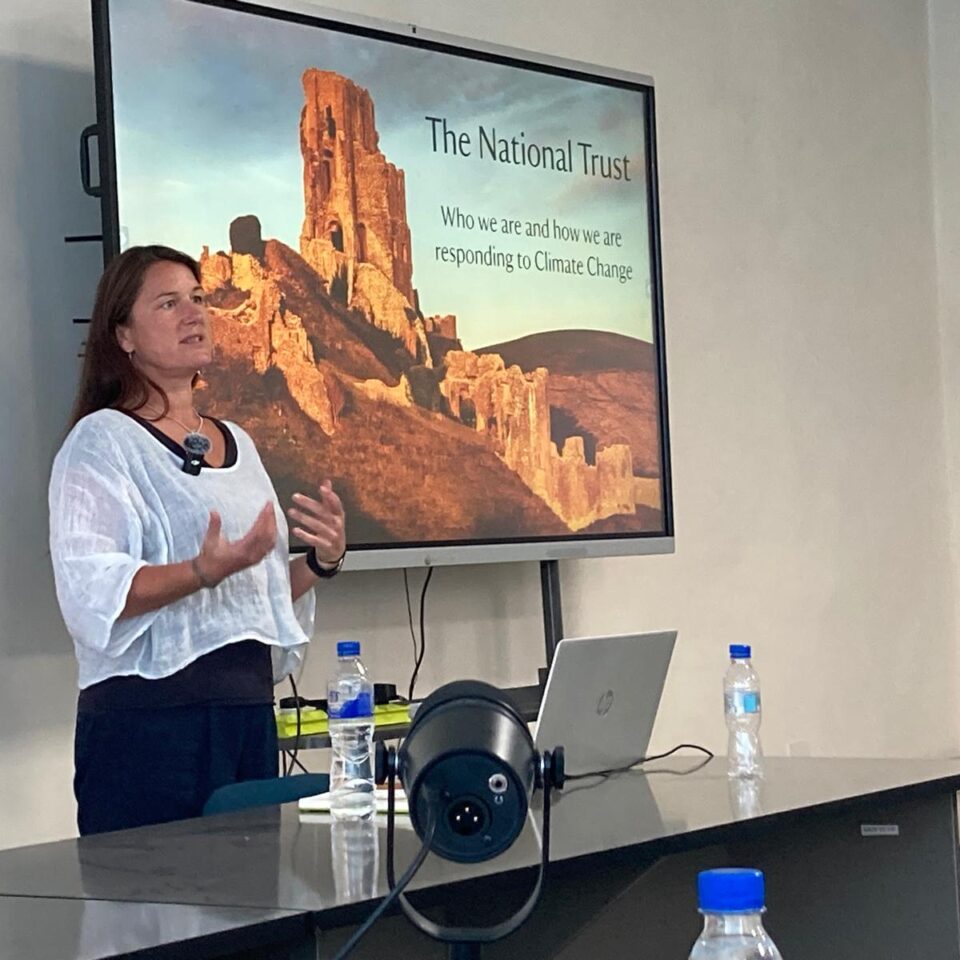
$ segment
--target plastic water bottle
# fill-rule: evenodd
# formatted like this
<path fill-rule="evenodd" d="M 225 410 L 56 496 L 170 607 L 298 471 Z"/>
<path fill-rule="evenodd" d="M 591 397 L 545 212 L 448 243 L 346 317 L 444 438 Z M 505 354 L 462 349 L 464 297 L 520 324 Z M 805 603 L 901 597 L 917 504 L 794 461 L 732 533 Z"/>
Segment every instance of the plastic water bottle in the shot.
<path fill-rule="evenodd" d="M 751 648 L 747 645 L 731 645 L 729 649 L 731 661 L 724 677 L 724 699 L 726 723 L 728 728 L 728 773 L 730 777 L 743 778 L 762 778 L 762 752 L 759 735 L 761 719 L 761 696 L 758 676 L 751 662 Z"/>
<path fill-rule="evenodd" d="M 689 960 L 783 960 L 780 953 L 764 928 L 761 915 L 765 912 L 764 876 L 760 870 L 731 868 L 703 871 L 698 876 L 698 894 L 700 911 L 704 918 L 703 930 L 690 955 Z"/>
<path fill-rule="evenodd" d="M 330 825 L 331 847 L 331 864 L 337 898 L 342 901 L 349 902 L 369 900 L 375 897 L 377 892 L 379 857 L 379 840 L 375 817 L 364 819 L 337 819 Z"/>
<path fill-rule="evenodd" d="M 373 687 L 360 660 L 360 644 L 356 642 L 338 642 L 337 647 L 338 664 L 336 675 L 328 686 L 328 714 L 331 745 L 330 802 L 331 815 L 338 819 L 371 818 L 376 808 L 372 745 L 374 728 L 373 707 Z"/>
<path fill-rule="evenodd" d="M 752 819 L 760 816 L 764 813 L 763 780 L 755 777 L 750 778 L 732 777 L 728 779 L 728 791 L 731 810 L 735 820 Z"/>

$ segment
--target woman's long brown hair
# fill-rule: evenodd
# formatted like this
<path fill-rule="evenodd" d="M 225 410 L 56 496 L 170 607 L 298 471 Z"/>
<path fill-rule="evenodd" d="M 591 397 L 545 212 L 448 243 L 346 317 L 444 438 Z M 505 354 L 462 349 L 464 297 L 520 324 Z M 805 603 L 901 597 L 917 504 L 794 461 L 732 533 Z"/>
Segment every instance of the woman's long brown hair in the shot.
<path fill-rule="evenodd" d="M 149 399 L 149 387 L 158 392 L 163 402 L 163 417 L 169 409 L 167 396 L 161 387 L 140 372 L 120 347 L 117 337 L 117 327 L 126 325 L 130 319 L 133 306 L 141 290 L 146 272 L 154 264 L 164 262 L 180 264 L 190 269 L 199 284 L 201 279 L 199 264 L 189 255 L 164 246 L 151 245 L 131 247 L 111 260 L 99 281 L 87 339 L 79 387 L 70 422 L 71 428 L 86 415 L 104 408 L 137 410 Z"/>

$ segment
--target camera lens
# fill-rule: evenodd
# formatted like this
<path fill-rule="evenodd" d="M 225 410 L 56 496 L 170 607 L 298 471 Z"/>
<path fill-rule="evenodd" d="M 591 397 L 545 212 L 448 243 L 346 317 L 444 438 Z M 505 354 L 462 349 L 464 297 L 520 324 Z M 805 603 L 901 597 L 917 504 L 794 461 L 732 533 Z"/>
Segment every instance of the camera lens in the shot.
<path fill-rule="evenodd" d="M 475 836 L 486 828 L 488 821 L 488 815 L 484 806 L 478 801 L 471 799 L 462 799 L 450 804 L 447 813 L 448 822 L 453 833 L 465 837 Z"/>

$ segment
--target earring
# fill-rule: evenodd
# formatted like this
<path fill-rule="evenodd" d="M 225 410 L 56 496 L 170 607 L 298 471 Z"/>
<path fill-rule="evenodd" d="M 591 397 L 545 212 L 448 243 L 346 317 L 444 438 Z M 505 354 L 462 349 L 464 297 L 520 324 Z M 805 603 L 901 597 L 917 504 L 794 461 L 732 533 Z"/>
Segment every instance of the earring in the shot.
<path fill-rule="evenodd" d="M 135 356 L 135 352 L 136 351 L 132 350 L 126 353 L 127 356 L 130 361 L 133 362 Z"/>

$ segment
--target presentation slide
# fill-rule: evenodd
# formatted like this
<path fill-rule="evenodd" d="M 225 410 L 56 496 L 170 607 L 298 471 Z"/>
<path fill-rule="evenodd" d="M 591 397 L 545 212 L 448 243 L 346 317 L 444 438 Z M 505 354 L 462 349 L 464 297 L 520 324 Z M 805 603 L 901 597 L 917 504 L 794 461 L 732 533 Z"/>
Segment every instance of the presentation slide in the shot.
<path fill-rule="evenodd" d="M 352 548 L 664 535 L 663 424 L 652 252 L 645 88 L 368 32 L 358 33 L 183 0 L 109 0 L 119 244 L 166 243 L 199 259 L 217 343 L 217 363 L 201 375 L 200 409 L 238 422 L 251 432 L 282 497 L 330 478 L 346 503 Z"/>

